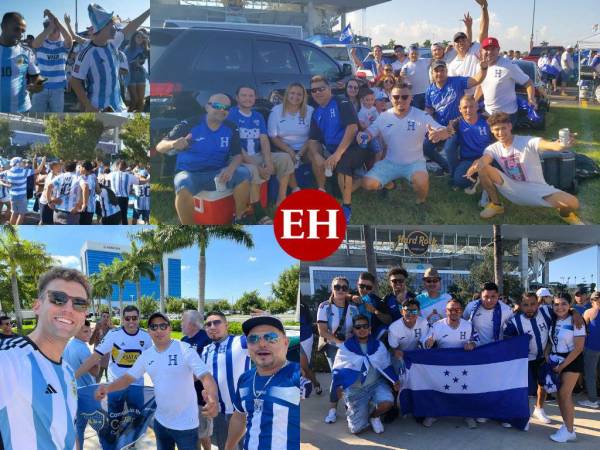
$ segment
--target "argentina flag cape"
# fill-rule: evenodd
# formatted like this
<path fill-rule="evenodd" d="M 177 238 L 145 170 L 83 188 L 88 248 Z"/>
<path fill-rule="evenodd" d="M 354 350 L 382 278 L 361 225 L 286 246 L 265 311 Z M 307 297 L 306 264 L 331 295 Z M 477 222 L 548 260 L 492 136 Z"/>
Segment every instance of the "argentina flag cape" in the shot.
<path fill-rule="evenodd" d="M 406 375 L 400 394 L 401 407 L 404 414 L 411 413 L 416 417 L 438 417 L 449 416 L 477 418 L 482 417 L 507 422 L 519 429 L 524 429 L 529 419 L 528 388 L 528 352 L 529 336 L 525 335 L 506 340 L 491 343 L 469 351 L 457 348 L 408 351 L 404 353 L 404 361 L 406 368 Z"/>
<path fill-rule="evenodd" d="M 348 340 L 339 348 L 334 362 L 332 375 L 333 379 L 333 388 L 336 389 L 339 385 L 344 389 L 355 383 L 360 378 L 362 384 L 365 381 L 370 365 L 376 369 L 387 379 L 393 383 L 398 381 L 398 376 L 392 366 L 388 350 L 380 341 L 370 335 L 367 345 L 367 354 L 363 353 L 357 337 L 354 336 Z"/>

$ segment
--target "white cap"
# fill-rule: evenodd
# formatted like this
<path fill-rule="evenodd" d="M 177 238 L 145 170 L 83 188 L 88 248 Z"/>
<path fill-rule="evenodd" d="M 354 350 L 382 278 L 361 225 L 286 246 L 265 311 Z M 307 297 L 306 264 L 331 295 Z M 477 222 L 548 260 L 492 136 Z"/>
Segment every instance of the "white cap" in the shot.
<path fill-rule="evenodd" d="M 575 48 L 571 45 L 568 45 L 566 48 L 567 50 Z"/>
<path fill-rule="evenodd" d="M 541 288 L 536 291 L 536 293 L 537 297 L 541 297 L 552 296 L 552 293 L 546 288 Z"/>
<path fill-rule="evenodd" d="M 10 161 L 10 166 L 13 167 L 17 166 L 18 165 L 22 162 L 22 158 L 18 157 L 13 157 Z"/>

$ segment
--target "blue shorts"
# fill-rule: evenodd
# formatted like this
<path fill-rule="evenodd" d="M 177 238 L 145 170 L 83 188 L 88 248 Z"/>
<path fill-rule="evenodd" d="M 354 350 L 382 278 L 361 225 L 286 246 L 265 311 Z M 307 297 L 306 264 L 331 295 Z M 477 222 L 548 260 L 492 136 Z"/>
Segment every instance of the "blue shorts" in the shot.
<path fill-rule="evenodd" d="M 384 379 L 380 380 L 368 386 L 350 387 L 344 390 L 344 397 L 347 408 L 347 416 L 348 426 L 351 433 L 356 434 L 369 426 L 369 420 L 372 405 L 376 406 L 384 402 L 394 402 L 394 397 L 391 388 Z"/>
<path fill-rule="evenodd" d="M 378 180 L 381 184 L 383 186 L 391 181 L 401 178 L 405 178 L 410 182 L 414 173 L 419 172 L 423 172 L 427 173 L 426 165 L 425 161 L 417 161 L 413 163 L 405 165 L 396 164 L 384 158 L 383 160 L 376 162 L 372 169 L 368 171 L 365 177 L 369 177 Z"/>
<path fill-rule="evenodd" d="M 218 169 L 205 172 L 193 172 L 183 171 L 176 173 L 174 180 L 175 192 L 176 194 L 183 189 L 187 189 L 193 196 L 202 191 L 216 191 L 216 187 L 214 178 L 221 173 L 223 169 Z M 245 166 L 238 166 L 231 178 L 226 184 L 227 188 L 232 189 L 243 182 L 251 180 L 251 173 Z"/>
<path fill-rule="evenodd" d="M 27 206 L 28 204 L 27 198 L 25 194 L 17 196 L 11 196 L 11 208 L 13 213 L 21 215 L 26 214 L 28 210 Z"/>
<path fill-rule="evenodd" d="M 141 210 L 133 208 L 133 220 L 137 220 L 141 217 L 144 222 L 148 223 L 149 221 L 150 210 Z"/>

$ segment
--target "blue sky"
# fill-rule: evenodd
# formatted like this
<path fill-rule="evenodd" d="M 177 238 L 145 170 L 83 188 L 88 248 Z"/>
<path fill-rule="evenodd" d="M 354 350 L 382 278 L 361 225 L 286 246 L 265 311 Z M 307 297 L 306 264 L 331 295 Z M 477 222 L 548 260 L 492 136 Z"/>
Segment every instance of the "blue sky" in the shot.
<path fill-rule="evenodd" d="M 84 30 L 90 25 L 87 8 L 90 3 L 96 3 L 103 7 L 106 11 L 111 11 L 120 16 L 123 20 L 136 18 L 149 7 L 149 0 L 130 0 L 126 1 L 118 0 L 96 0 L 92 1 L 80 0 L 27 0 L 19 2 L 15 2 L 4 0 L 0 3 L 0 14 L 10 11 L 18 11 L 24 16 L 27 23 L 27 34 L 38 35 L 43 29 L 43 13 L 44 9 L 48 9 L 64 24 L 64 14 L 68 13 L 71 17 L 72 26 L 75 30 L 75 6 L 77 1 L 78 7 L 78 31 Z M 149 19 L 145 25 L 149 27 Z"/>
<path fill-rule="evenodd" d="M 566 283 L 567 277 L 571 277 L 570 283 L 575 284 L 575 277 L 577 277 L 577 283 L 583 282 L 583 278 L 585 278 L 585 282 L 589 284 L 592 280 L 593 273 L 593 281 L 598 284 L 598 252 L 598 247 L 596 246 L 566 257 L 560 259 L 550 264 L 550 281 L 562 282 Z"/>
<path fill-rule="evenodd" d="M 421 0 L 417 2 L 410 2 L 403 0 L 393 0 L 386 3 L 366 9 L 365 27 L 363 31 L 361 12 L 353 13 L 347 17 L 355 33 L 363 32 L 372 37 L 374 43 L 387 43 L 391 38 L 404 45 L 427 40 L 451 40 L 454 33 L 465 26 L 459 21 L 468 10 L 474 19 L 474 36 L 478 36 L 480 12 L 480 6 L 473 0 Z M 600 22 L 598 11 L 598 0 L 577 0 L 573 2 L 561 0 L 537 0 L 536 9 L 534 44 L 543 40 L 560 45 L 574 44 L 579 39 L 591 34 L 593 25 Z M 490 35 L 498 38 L 503 49 L 528 50 L 533 8 L 533 0 L 488 0 L 490 16 Z"/>
<path fill-rule="evenodd" d="M 206 299 L 224 298 L 236 301 L 244 291 L 258 290 L 265 297 L 271 295 L 271 282 L 276 281 L 280 273 L 297 262 L 280 248 L 273 234 L 272 227 L 264 226 L 245 227 L 252 234 L 255 245 L 254 249 L 250 250 L 226 241 L 214 240 L 207 250 L 207 270 Z M 85 240 L 124 245 L 129 245 L 128 232 L 134 232 L 137 227 L 129 226 L 90 226 L 68 227 L 64 226 L 54 227 L 20 226 L 19 233 L 22 238 L 45 243 L 48 252 L 59 259 L 62 264 L 80 269 L 79 254 Z M 179 251 L 182 261 L 182 296 L 197 298 L 198 288 L 198 250 L 195 248 Z"/>

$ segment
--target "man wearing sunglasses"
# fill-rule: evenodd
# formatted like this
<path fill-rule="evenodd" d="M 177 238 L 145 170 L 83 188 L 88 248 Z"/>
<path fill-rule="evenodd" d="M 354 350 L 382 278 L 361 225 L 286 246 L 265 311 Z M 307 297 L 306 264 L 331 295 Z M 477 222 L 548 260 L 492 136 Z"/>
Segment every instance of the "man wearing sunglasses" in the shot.
<path fill-rule="evenodd" d="M 240 378 L 233 403 L 235 411 L 231 417 L 225 450 L 234 450 L 246 431 L 243 445 L 243 450 L 257 450 L 268 449 L 287 450 L 298 449 L 300 438 L 300 364 L 285 360 L 290 340 L 285 336 L 285 330 L 280 320 L 272 316 L 260 315 L 247 320 L 241 325 L 247 340 L 249 354 L 255 367 L 245 372 Z"/>
<path fill-rule="evenodd" d="M 239 380 L 242 374 L 250 368 L 250 360 L 245 336 L 231 336 L 228 332 L 228 324 L 225 315 L 219 311 L 213 311 L 206 318 L 204 326 L 211 343 L 205 347 L 202 353 L 202 358 L 216 382 L 218 390 L 218 403 L 219 413 L 213 420 L 213 431 L 214 443 L 220 450 L 224 450 L 227 437 L 229 424 L 234 411 L 233 403 Z M 210 448 L 210 436 L 207 440 L 208 448 Z"/>
<path fill-rule="evenodd" d="M 36 328 L 26 337 L 18 337 L 0 340 L 0 427 L 1 441 L 7 449 L 27 449 L 56 448 L 72 450 L 76 449 L 76 431 L 74 425 L 77 406 L 76 385 L 72 370 L 62 356 L 69 339 L 76 335 L 84 324 L 90 303 L 91 289 L 85 275 L 76 270 L 59 267 L 54 267 L 40 277 L 38 284 L 38 294 L 32 308 L 37 318 Z"/>
<path fill-rule="evenodd" d="M 416 350 L 422 348 L 429 331 L 429 325 L 426 320 L 422 317 L 419 300 L 411 299 L 403 301 L 402 308 L 402 318 L 395 321 L 389 326 L 388 337 L 388 343 L 393 350 L 396 361 L 402 360 L 404 351 Z M 399 367 L 396 363 L 395 367 Z"/>
<path fill-rule="evenodd" d="M 1 316 L 0 317 L 0 339 L 10 338 L 15 336 L 13 332 L 12 331 L 12 323 L 10 317 L 6 316 L 7 315 L 3 315 Z"/>
<path fill-rule="evenodd" d="M 359 314 L 366 316 L 369 319 L 373 335 L 378 337 L 386 330 L 386 325 L 390 324 L 392 320 L 390 315 L 385 313 L 385 306 L 382 302 L 382 299 L 374 293 L 376 282 L 375 276 L 369 272 L 362 272 L 359 276 L 357 283 L 358 296 L 353 296 L 352 300 L 358 307 Z"/>
<path fill-rule="evenodd" d="M 415 294 L 408 290 L 407 281 L 408 273 L 403 267 L 394 267 L 389 270 L 387 277 L 389 284 L 392 289 L 392 292 L 384 297 L 383 302 L 387 308 L 385 312 L 392 316 L 392 321 L 396 321 L 402 317 L 402 305 L 405 300 L 416 298 Z"/>
<path fill-rule="evenodd" d="M 42 89 L 43 81 L 40 75 L 40 71 L 36 64 L 36 60 L 32 50 L 19 42 L 26 30 L 26 24 L 22 15 L 17 12 L 8 12 L 2 17 L 0 40 L 0 112 L 26 112 L 30 110 L 31 103 L 28 91 L 38 92 Z"/>
<path fill-rule="evenodd" d="M 215 417 L 217 410 L 216 385 L 207 367 L 202 361 L 195 350 L 188 344 L 171 338 L 171 326 L 169 318 L 158 311 L 148 318 L 148 328 L 154 345 L 141 354 L 133 366 L 112 383 L 99 385 L 95 395 L 97 400 L 102 400 L 109 393 L 125 389 L 146 373 L 152 378 L 157 409 L 155 413 L 154 426 L 158 450 L 175 450 L 175 444 L 179 450 L 196 450 L 198 441 L 198 407 L 194 387 L 194 379 L 200 379 L 204 385 L 203 397 L 206 403 L 202 410 L 205 415 Z"/>
<path fill-rule="evenodd" d="M 231 100 L 224 94 L 215 94 L 210 97 L 206 107 L 206 115 L 183 121 L 174 127 L 164 139 L 157 144 L 156 150 L 160 153 L 178 152 L 176 164 L 175 187 L 175 205 L 180 222 L 185 225 L 194 224 L 194 196 L 201 191 L 215 191 L 225 187 L 233 190 L 236 211 L 234 221 L 241 224 L 249 202 L 250 184 L 251 174 L 246 167 L 240 166 L 242 157 L 239 133 L 236 125 L 226 120 L 231 106 Z"/>
<path fill-rule="evenodd" d="M 438 272 L 434 267 L 427 268 L 423 276 L 423 281 L 425 292 L 420 293 L 416 298 L 419 302 L 421 310 L 421 316 L 426 319 L 429 324 L 431 324 L 446 316 L 445 315 L 445 307 L 448 301 L 452 298 L 450 294 L 441 292 L 441 278 Z"/>

